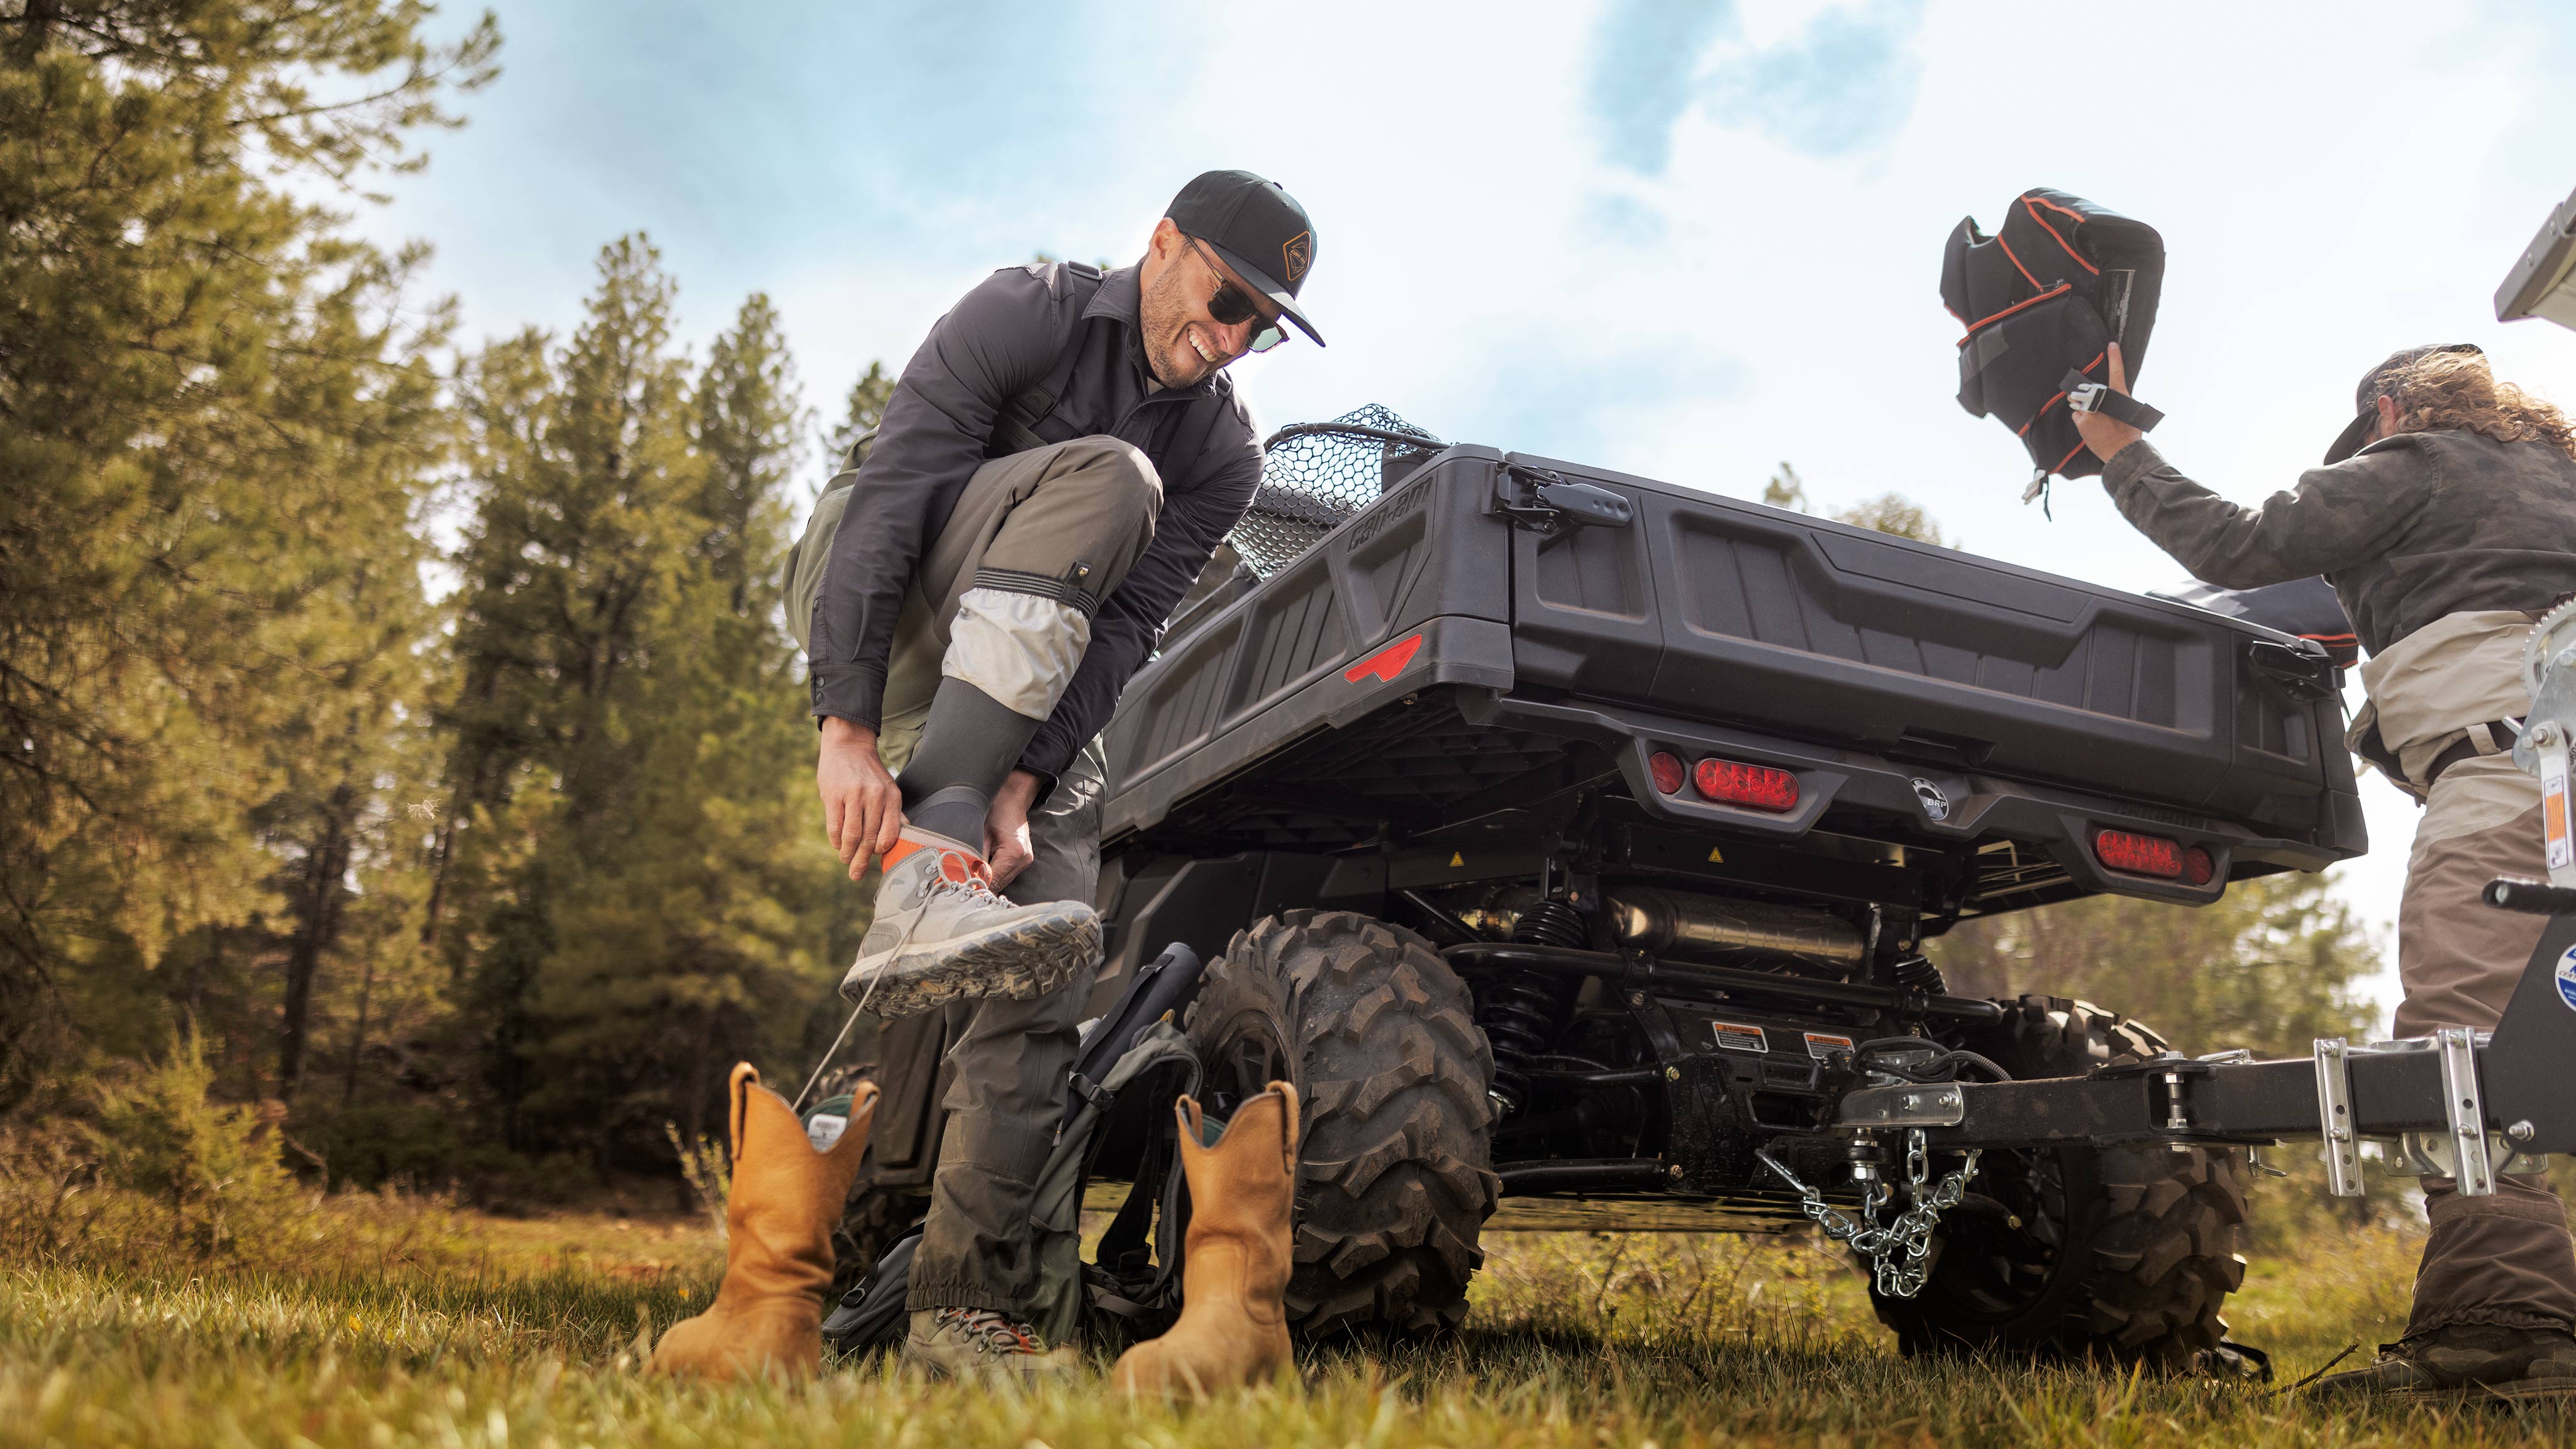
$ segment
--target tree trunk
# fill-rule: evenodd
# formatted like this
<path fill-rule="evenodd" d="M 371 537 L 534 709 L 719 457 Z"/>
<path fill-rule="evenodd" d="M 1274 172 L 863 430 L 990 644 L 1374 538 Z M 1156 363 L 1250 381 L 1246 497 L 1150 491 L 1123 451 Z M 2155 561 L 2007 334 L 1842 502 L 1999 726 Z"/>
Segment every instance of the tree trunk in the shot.
<path fill-rule="evenodd" d="M 297 898 L 291 903 L 298 923 L 289 944 L 286 987 L 279 1058 L 279 1097 L 291 1102 L 299 1081 L 306 1047 L 312 986 L 321 956 L 336 943 L 344 899 L 342 881 L 352 859 L 355 789 L 345 782 L 334 789 L 323 812 L 320 835 L 308 851 Z"/>
<path fill-rule="evenodd" d="M 375 968 L 374 958 L 369 956 L 362 981 L 360 997 L 345 1066 L 343 1090 L 343 1108 L 353 1104 L 361 1054 L 367 1029 Z"/>

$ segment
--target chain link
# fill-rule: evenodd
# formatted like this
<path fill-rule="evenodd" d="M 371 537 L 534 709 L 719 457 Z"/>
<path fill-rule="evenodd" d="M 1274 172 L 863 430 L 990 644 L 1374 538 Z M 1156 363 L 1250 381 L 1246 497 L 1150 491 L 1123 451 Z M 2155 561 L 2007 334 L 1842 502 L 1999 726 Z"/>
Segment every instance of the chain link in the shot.
<path fill-rule="evenodd" d="M 1894 1198 L 1894 1188 L 1880 1184 L 1864 1194 L 1858 1223 L 1829 1206 L 1820 1194 L 1763 1149 L 1756 1157 L 1798 1192 L 1803 1214 L 1817 1223 L 1831 1240 L 1846 1243 L 1869 1264 L 1879 1294 L 1902 1299 L 1918 1295 L 1927 1279 L 1930 1243 L 1941 1213 L 1963 1201 L 1967 1182 L 1976 1173 L 1981 1151 L 1968 1150 L 1961 1167 L 1930 1185 L 1928 1144 L 1920 1128 L 1907 1131 L 1907 1190 L 1910 1206 L 1882 1227 L 1878 1212 Z"/>

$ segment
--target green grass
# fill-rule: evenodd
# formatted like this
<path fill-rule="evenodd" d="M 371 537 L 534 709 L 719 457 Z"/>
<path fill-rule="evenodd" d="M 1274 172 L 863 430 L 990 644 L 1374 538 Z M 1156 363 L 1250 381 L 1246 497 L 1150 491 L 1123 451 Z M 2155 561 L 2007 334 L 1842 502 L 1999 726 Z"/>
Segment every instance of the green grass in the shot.
<path fill-rule="evenodd" d="M 649 1335 L 706 1302 L 719 1251 L 698 1222 L 571 1216 L 535 1223 L 480 1218 L 427 1205 L 344 1200 L 295 1213 L 283 1250 L 252 1261 L 194 1264 L 90 1234 L 44 1252 L 11 1251 L 0 1271 L 0 1444 L 887 1445 L 966 1449 L 1445 1445 L 1465 1449 L 1767 1443 L 2180 1445 L 2567 1442 L 2576 1413 L 2475 1407 L 2328 1408 L 2217 1383 L 1901 1361 L 1873 1321 L 1855 1275 L 1809 1242 L 1669 1235 L 1495 1234 L 1468 1333 L 1435 1347 L 1376 1356 L 1349 1350 L 1301 1354 L 1300 1378 L 1191 1409 L 1128 1405 L 1093 1380 L 1031 1395 L 905 1382 L 878 1361 L 839 1366 L 811 1386 L 710 1387 L 648 1379 L 636 1371 Z M 2352 1344 L 2395 1336 L 2418 1241 L 2398 1228 L 2323 1226 L 2305 1234 L 2296 1253 L 2259 1259 L 2231 1314 L 2237 1338 L 2270 1348 L 2288 1380 Z"/>

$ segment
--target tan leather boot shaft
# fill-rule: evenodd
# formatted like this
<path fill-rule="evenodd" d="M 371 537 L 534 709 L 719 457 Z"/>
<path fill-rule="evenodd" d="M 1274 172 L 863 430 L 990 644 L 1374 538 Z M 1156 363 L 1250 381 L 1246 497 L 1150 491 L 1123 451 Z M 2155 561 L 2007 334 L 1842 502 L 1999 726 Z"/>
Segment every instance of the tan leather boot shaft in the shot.
<path fill-rule="evenodd" d="M 1204 1124 L 1199 1102 L 1185 1096 L 1175 1105 L 1181 1128 L 1181 1155 L 1192 1202 L 1183 1275 L 1184 1311 L 1169 1333 L 1123 1353 L 1112 1372 L 1116 1385 L 1128 1394 L 1207 1394 L 1273 1376 L 1293 1361 L 1283 1299 L 1292 1266 L 1291 1222 L 1298 1143 L 1298 1099 L 1292 1085 L 1274 1080 L 1265 1093 L 1242 1103 L 1214 1146 L 1204 1146 Z"/>
<path fill-rule="evenodd" d="M 726 1379 L 772 1371 L 794 1376 L 820 1369 L 822 1304 L 835 1268 L 831 1237 L 864 1154 L 877 1098 L 877 1088 L 864 1083 L 855 1090 L 847 1126 L 830 1151 L 817 1153 L 791 1105 L 760 1083 L 757 1069 L 744 1062 L 734 1068 L 730 1083 L 731 1182 L 727 1213 L 727 1266 L 717 1297 L 706 1312 L 676 1324 L 663 1335 L 650 1360 L 651 1372 Z"/>

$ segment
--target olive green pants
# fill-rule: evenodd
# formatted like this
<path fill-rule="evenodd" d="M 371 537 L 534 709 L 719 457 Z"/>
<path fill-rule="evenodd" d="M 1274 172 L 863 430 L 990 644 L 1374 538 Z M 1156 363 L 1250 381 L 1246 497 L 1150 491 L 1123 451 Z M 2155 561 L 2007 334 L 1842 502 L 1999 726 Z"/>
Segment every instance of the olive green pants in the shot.
<path fill-rule="evenodd" d="M 2422 1036 L 2447 1025 L 2493 1030 L 2538 945 L 2546 919 L 2492 909 L 2478 898 L 2483 885 L 2500 874 L 2544 878 L 2538 782 L 2502 756 L 2466 760 L 2440 774 L 2419 825 L 2401 903 L 2398 962 L 2405 995 L 2394 1017 L 2398 1036 Z M 2460 1323 L 2567 1329 L 2576 1325 L 2576 1264 L 2563 1203 L 2539 1175 L 2506 1175 L 2493 1196 L 2463 1197 L 2449 1178 L 2423 1179 L 2431 1225 L 2416 1283 L 2408 1337 Z"/>
<path fill-rule="evenodd" d="M 1159 477 L 1142 452 L 1114 438 L 1084 438 L 991 461 L 978 470 L 914 575 L 890 657 L 878 751 L 889 771 L 909 763 L 943 674 L 961 677 L 1015 709 L 1043 717 L 1079 660 L 1088 630 L 1071 642 L 1059 632 L 1114 591 L 1151 539 L 1161 500 Z M 927 1219 L 908 1279 L 907 1308 L 969 1307 L 1026 1315 L 1038 1285 L 1031 1199 L 1060 1121 L 1093 972 L 1087 965 L 1056 990 L 1036 999 L 964 1001 L 946 1007 L 950 1085 L 936 1109 L 945 1114 Z M 1019 903 L 1095 899 L 1104 766 L 1095 741 L 1064 770 L 1029 822 L 1033 861 L 1002 893 Z M 1044 605 L 1016 618 L 1009 598 L 978 613 L 971 605 L 990 591 Z M 889 1040 L 923 1040 L 923 1033 L 898 1031 Z"/>

